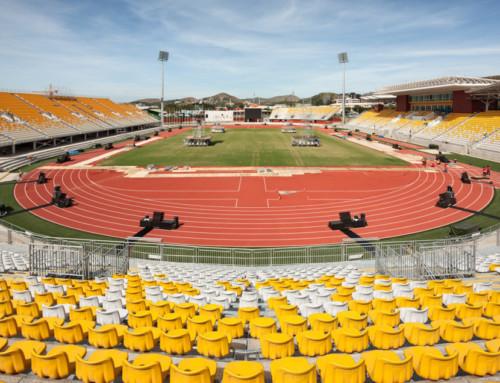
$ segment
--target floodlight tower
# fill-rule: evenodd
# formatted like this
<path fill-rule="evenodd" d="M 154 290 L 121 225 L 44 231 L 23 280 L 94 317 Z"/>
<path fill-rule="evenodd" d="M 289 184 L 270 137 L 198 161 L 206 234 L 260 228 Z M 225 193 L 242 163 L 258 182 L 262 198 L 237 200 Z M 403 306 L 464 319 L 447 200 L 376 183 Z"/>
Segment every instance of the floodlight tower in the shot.
<path fill-rule="evenodd" d="M 161 119 L 160 117 L 161 123 L 161 127 L 163 127 L 164 123 L 164 62 L 168 61 L 169 53 L 170 52 L 164 51 L 159 51 L 158 61 L 161 61 L 162 65 L 162 76 L 161 97 Z"/>
<path fill-rule="evenodd" d="M 343 88 L 342 109 L 342 125 L 344 128 L 345 124 L 345 64 L 349 61 L 348 58 L 347 52 L 343 52 L 338 54 L 338 57 L 339 63 L 343 64 Z"/>

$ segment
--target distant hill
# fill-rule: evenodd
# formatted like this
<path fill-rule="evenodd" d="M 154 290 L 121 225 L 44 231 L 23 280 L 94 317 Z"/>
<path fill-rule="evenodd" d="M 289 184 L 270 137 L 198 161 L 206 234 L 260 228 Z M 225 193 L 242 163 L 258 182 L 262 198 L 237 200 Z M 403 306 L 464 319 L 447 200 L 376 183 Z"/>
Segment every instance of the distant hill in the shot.
<path fill-rule="evenodd" d="M 335 100 L 338 96 L 338 94 L 329 92 L 322 92 L 320 93 L 315 95 L 311 97 L 311 104 L 314 105 L 326 105 L 330 104 L 335 101 Z"/>
<path fill-rule="evenodd" d="M 208 101 L 215 104 L 228 103 L 229 99 L 231 103 L 243 103 L 243 100 L 240 99 L 234 96 L 227 93 L 222 92 L 217 94 L 210 97 L 204 98 Z"/>
<path fill-rule="evenodd" d="M 483 78 L 488 79 L 500 80 L 500 75 L 494 75 L 492 76 L 487 76 Z"/>
<path fill-rule="evenodd" d="M 202 99 L 206 103 L 215 105 L 238 104 L 249 104 L 258 103 L 262 105 L 271 105 L 297 103 L 310 103 L 313 105 L 327 105 L 333 102 L 338 96 L 338 94 L 329 92 L 321 92 L 311 97 L 303 98 L 291 94 L 276 96 L 268 98 L 262 97 L 254 97 L 241 99 L 225 92 L 223 92 L 210 96 L 201 98 L 187 97 L 176 100 L 165 100 L 165 102 L 171 103 L 176 102 L 182 105 L 199 103 Z M 156 98 L 146 98 L 130 102 L 132 103 L 141 103 L 147 105 L 160 104 L 160 99 Z"/>
<path fill-rule="evenodd" d="M 149 105 L 158 104 L 160 103 L 160 99 L 158 98 L 144 98 L 146 99 L 142 99 L 129 102 L 132 104 L 140 104 L 138 103 Z"/>

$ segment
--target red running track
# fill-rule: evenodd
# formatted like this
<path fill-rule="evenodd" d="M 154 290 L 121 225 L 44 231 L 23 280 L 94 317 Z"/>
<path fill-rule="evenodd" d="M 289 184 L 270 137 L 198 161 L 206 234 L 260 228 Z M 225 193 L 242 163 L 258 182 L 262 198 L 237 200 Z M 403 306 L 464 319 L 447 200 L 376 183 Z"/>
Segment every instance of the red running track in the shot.
<path fill-rule="evenodd" d="M 476 210 L 484 208 L 493 198 L 494 190 L 490 184 L 474 182 L 470 185 L 463 185 L 458 178 L 464 169 L 471 175 L 479 175 L 480 170 L 472 167 L 452 168 L 445 174 L 440 167 L 435 169 L 410 166 L 403 168 L 323 168 L 319 173 L 305 167 L 306 173 L 287 176 L 263 175 L 252 169 L 237 169 L 238 175 L 224 174 L 225 170 L 214 176 L 215 168 L 197 168 L 194 176 L 164 177 L 150 175 L 142 178 L 130 178 L 120 171 L 91 167 L 84 169 L 72 169 L 64 164 L 48 167 L 44 170 L 50 181 L 41 186 L 31 182 L 18 184 L 15 189 L 15 198 L 25 209 L 50 202 L 54 184 L 60 184 L 64 192 L 75 199 L 75 206 L 66 210 L 52 206 L 32 211 L 38 216 L 46 220 L 75 229 L 115 237 L 125 238 L 139 231 L 139 220 L 154 211 L 164 211 L 167 219 L 178 215 L 182 226 L 174 231 L 152 230 L 147 237 L 163 238 L 166 243 L 217 246 L 240 246 L 249 247 L 313 245 L 339 243 L 346 237 L 342 232 L 330 230 L 327 226 L 328 221 L 338 219 L 338 212 L 349 211 L 353 214 L 366 213 L 368 227 L 353 230 L 360 236 L 385 238 L 420 232 L 462 220 L 472 214 L 454 209 L 441 209 L 434 206 L 439 194 L 446 190 L 447 185 L 452 185 L 460 207 Z M 104 154 L 104 149 L 76 156 L 70 165 Z M 26 179 L 35 180 L 39 169 L 28 174 Z M 500 186 L 500 174 L 493 174 L 495 184 Z M 272 168 L 276 171 L 285 169 Z"/>

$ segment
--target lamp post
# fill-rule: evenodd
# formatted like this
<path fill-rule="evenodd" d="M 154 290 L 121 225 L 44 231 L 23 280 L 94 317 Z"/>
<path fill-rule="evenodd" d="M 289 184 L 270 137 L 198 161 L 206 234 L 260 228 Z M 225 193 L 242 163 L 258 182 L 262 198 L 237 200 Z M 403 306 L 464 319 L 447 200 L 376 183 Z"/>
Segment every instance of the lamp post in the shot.
<path fill-rule="evenodd" d="M 168 61 L 169 53 L 169 52 L 164 51 L 160 51 L 159 53 L 158 60 L 161 61 L 162 65 L 162 76 L 161 97 L 161 119 L 160 117 L 161 123 L 161 127 L 163 127 L 164 123 L 164 62 Z"/>
<path fill-rule="evenodd" d="M 345 64 L 349 61 L 348 58 L 347 52 L 343 52 L 338 54 L 338 59 L 339 63 L 343 64 L 343 88 L 342 109 L 342 125 L 344 128 L 345 124 Z"/>

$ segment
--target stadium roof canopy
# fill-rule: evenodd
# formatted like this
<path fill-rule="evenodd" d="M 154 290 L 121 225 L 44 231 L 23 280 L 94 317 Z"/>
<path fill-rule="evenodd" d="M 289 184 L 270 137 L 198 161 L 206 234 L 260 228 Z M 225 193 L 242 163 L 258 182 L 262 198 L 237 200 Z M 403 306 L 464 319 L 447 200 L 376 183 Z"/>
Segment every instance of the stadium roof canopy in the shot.
<path fill-rule="evenodd" d="M 390 94 L 392 95 L 425 94 L 440 92 L 446 93 L 461 90 L 469 91 L 487 87 L 494 84 L 500 84 L 500 81 L 491 79 L 457 76 L 449 76 L 439 78 L 421 81 L 405 83 L 378 88 L 375 95 Z"/>
<path fill-rule="evenodd" d="M 487 108 L 489 108 L 489 105 L 499 100 L 500 100 L 500 80 L 490 85 L 485 86 L 478 89 L 472 89 L 466 92 L 470 94 L 471 99 L 475 100 L 479 100 L 483 102 L 487 105 Z"/>

